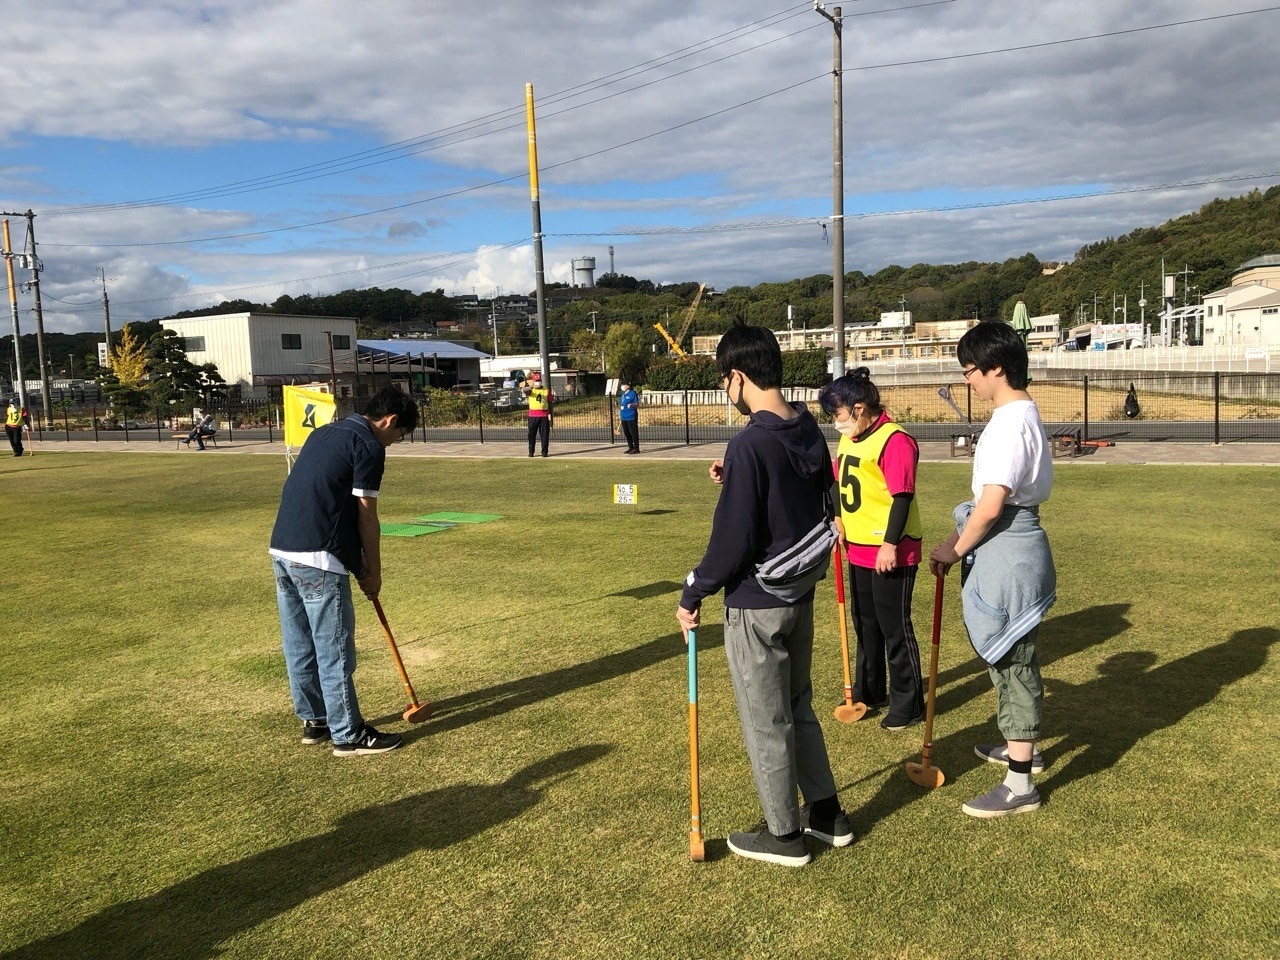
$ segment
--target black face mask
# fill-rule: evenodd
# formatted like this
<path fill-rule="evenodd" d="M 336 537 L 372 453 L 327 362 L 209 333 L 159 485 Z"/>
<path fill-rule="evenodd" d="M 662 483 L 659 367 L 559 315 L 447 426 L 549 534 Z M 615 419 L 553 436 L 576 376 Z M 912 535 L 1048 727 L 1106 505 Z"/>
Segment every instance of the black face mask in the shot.
<path fill-rule="evenodd" d="M 743 417 L 749 417 L 752 411 L 743 401 L 743 387 L 740 379 L 739 384 L 740 388 L 738 400 L 734 401 L 729 393 L 729 389 L 732 385 L 731 383 L 726 386 L 726 391 L 733 406 Z"/>

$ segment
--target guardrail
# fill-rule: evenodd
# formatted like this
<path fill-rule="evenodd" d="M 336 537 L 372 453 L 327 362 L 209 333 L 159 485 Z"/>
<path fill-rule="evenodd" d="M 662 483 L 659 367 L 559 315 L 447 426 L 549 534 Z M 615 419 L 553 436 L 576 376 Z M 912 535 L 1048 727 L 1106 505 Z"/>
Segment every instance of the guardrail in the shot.
<path fill-rule="evenodd" d="M 1084 439 L 1184 442 L 1280 442 L 1280 374 L 1211 372 L 1132 375 L 1115 371 L 1033 380 L 1029 389 L 1050 432 L 1079 431 Z M 745 423 L 722 390 L 643 392 L 639 420 L 642 442 L 699 443 L 729 440 Z M 937 378 L 924 382 L 900 383 L 877 381 L 884 404 L 894 418 L 920 440 L 943 441 L 968 428 L 938 391 L 946 388 L 974 426 L 985 424 L 990 412 L 962 382 Z M 472 397 L 455 397 L 444 403 L 423 404 L 412 441 L 512 442 L 527 439 L 525 410 L 501 409 Z M 190 428 L 189 418 L 108 428 L 104 412 L 91 408 L 81 412 L 63 411 L 54 425 L 32 422 L 37 439 L 142 442 L 168 442 L 173 432 Z M 552 433 L 553 442 L 623 443 L 614 397 L 576 397 L 556 404 Z M 214 411 L 222 442 L 278 440 L 283 436 L 274 412 L 260 406 L 226 405 Z M 815 388 L 788 388 L 785 392 L 793 402 L 805 402 L 818 414 Z M 1135 417 L 1126 416 L 1125 401 L 1132 383 L 1139 410 Z M 828 436 L 835 439 L 834 429 L 827 425 Z"/>

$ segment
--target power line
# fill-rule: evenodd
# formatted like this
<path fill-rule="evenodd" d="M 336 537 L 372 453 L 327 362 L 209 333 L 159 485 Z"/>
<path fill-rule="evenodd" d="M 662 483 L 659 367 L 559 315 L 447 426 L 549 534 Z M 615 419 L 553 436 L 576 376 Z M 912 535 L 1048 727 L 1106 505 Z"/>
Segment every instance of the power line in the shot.
<path fill-rule="evenodd" d="M 1045 197 L 1032 197 L 884 211 L 870 211 L 845 214 L 846 219 L 862 220 L 1027 205 L 1188 188 L 1215 184 L 1280 179 L 1280 170 L 1266 173 L 1230 175 L 1179 181 L 1166 184 L 1140 185 L 1104 190 L 1079 192 Z M 631 230 L 561 233 L 546 233 L 549 238 L 652 236 L 732 232 L 804 225 L 809 226 L 828 222 L 828 216 L 814 216 L 725 224 L 673 227 L 638 228 Z"/>
<path fill-rule="evenodd" d="M 522 173 L 412 201 L 327 219 L 250 232 L 175 240 L 126 243 L 70 244 L 45 242 L 45 246 L 65 247 L 124 248 L 155 246 L 171 246 L 245 239 L 342 222 L 387 213 L 458 196 L 523 179 Z M 1280 10 L 1280 5 L 1252 10 L 1222 14 L 1039 43 L 1020 45 L 970 53 L 844 68 L 848 70 L 875 70 L 903 66 L 912 66 L 1015 52 L 1041 47 L 1084 42 L 1137 33 L 1189 25 Z M 821 79 L 829 79 L 830 73 L 823 73 L 712 112 L 630 140 L 549 165 L 543 169 L 555 169 L 645 141 L 762 101 Z"/>
<path fill-rule="evenodd" d="M 452 132 L 463 132 L 481 125 L 517 117 L 523 121 L 524 104 L 515 106 L 422 135 L 342 157 L 272 174 L 198 190 L 133 201 L 55 209 L 46 214 L 98 212 L 107 210 L 150 206 L 250 192 L 355 170 L 425 152 L 398 153 L 443 137 Z M 542 105 L 551 105 L 612 84 L 628 76 L 636 76 L 749 35 L 808 10 L 810 4 L 802 4 L 768 16 L 700 42 L 542 97 Z M 521 126 L 522 122 L 453 141 L 451 145 Z M 343 167 L 339 165 L 384 153 L 399 154 L 355 166 Z M 560 112 L 588 106 L 600 101 L 590 101 Z M 761 44 L 738 53 L 749 52 L 767 44 Z M 670 76 L 679 76 L 690 71 L 683 71 Z M 721 61 L 717 60 L 702 66 L 708 66 Z M 437 149 L 441 144 L 426 149 Z"/>
<path fill-rule="evenodd" d="M 1280 179 L 1280 170 L 1266 173 L 1230 175 L 1178 181 L 1173 183 L 1144 185 L 1055 195 L 894 210 L 846 213 L 846 219 L 863 220 L 1027 205 L 1188 188 L 1217 184 Z M 459 252 L 392 262 L 358 269 L 202 291 L 197 291 L 166 297 L 118 301 L 119 305 L 171 302 L 268 287 L 276 287 L 357 273 L 366 273 L 417 262 L 427 262 L 453 256 L 460 258 L 452 262 L 433 265 L 431 269 L 378 280 L 352 289 L 364 289 L 370 286 L 414 278 L 423 274 L 478 260 L 477 253 Z M 736 223 L 644 228 L 610 231 L 547 233 L 543 236 L 563 239 L 689 235 L 727 233 L 826 224 L 829 216 L 813 216 Z M 485 251 L 506 249 L 531 242 L 530 236 L 497 245 L 485 245 Z M 73 303 L 57 300 L 78 309 L 97 308 L 98 302 Z"/>

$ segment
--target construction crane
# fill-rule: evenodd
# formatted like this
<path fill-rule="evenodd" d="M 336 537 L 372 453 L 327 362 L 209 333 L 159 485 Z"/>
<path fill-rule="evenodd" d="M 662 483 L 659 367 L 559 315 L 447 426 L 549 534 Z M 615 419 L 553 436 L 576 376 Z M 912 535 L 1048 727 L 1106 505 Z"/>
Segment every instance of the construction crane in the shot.
<path fill-rule="evenodd" d="M 683 322 L 679 332 L 675 337 L 671 336 L 660 321 L 653 325 L 668 343 L 671 351 L 680 360 L 687 359 L 688 355 L 681 345 L 692 324 L 693 319 L 704 293 L 706 284 L 699 284 L 698 290 L 690 306 L 686 308 Z"/>

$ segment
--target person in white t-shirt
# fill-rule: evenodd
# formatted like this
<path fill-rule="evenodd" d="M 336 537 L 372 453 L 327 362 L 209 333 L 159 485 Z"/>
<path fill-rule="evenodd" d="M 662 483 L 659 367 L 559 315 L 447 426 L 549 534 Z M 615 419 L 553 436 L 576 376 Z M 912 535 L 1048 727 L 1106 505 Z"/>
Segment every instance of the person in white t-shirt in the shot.
<path fill-rule="evenodd" d="M 1042 722 L 1043 689 L 1035 644 L 1040 622 L 1056 598 L 1056 576 L 1048 539 L 1040 524 L 1039 505 L 1048 499 L 1052 485 L 1052 464 L 1046 436 L 1036 405 L 1025 389 L 1029 383 L 1027 350 L 1013 328 L 1002 322 L 982 322 L 965 334 L 958 343 L 957 354 L 966 382 L 980 400 L 992 402 L 994 409 L 975 449 L 972 480 L 973 499 L 955 508 L 955 531 L 929 554 L 930 571 L 944 577 L 954 563 L 961 562 L 962 603 L 966 628 L 974 648 L 986 662 L 997 693 L 997 723 L 1006 743 L 975 746 L 977 756 L 1008 769 L 1004 783 L 962 805 L 965 814 L 986 819 L 1038 809 L 1042 801 L 1030 777 L 1044 768 L 1044 759 L 1035 748 Z"/>

